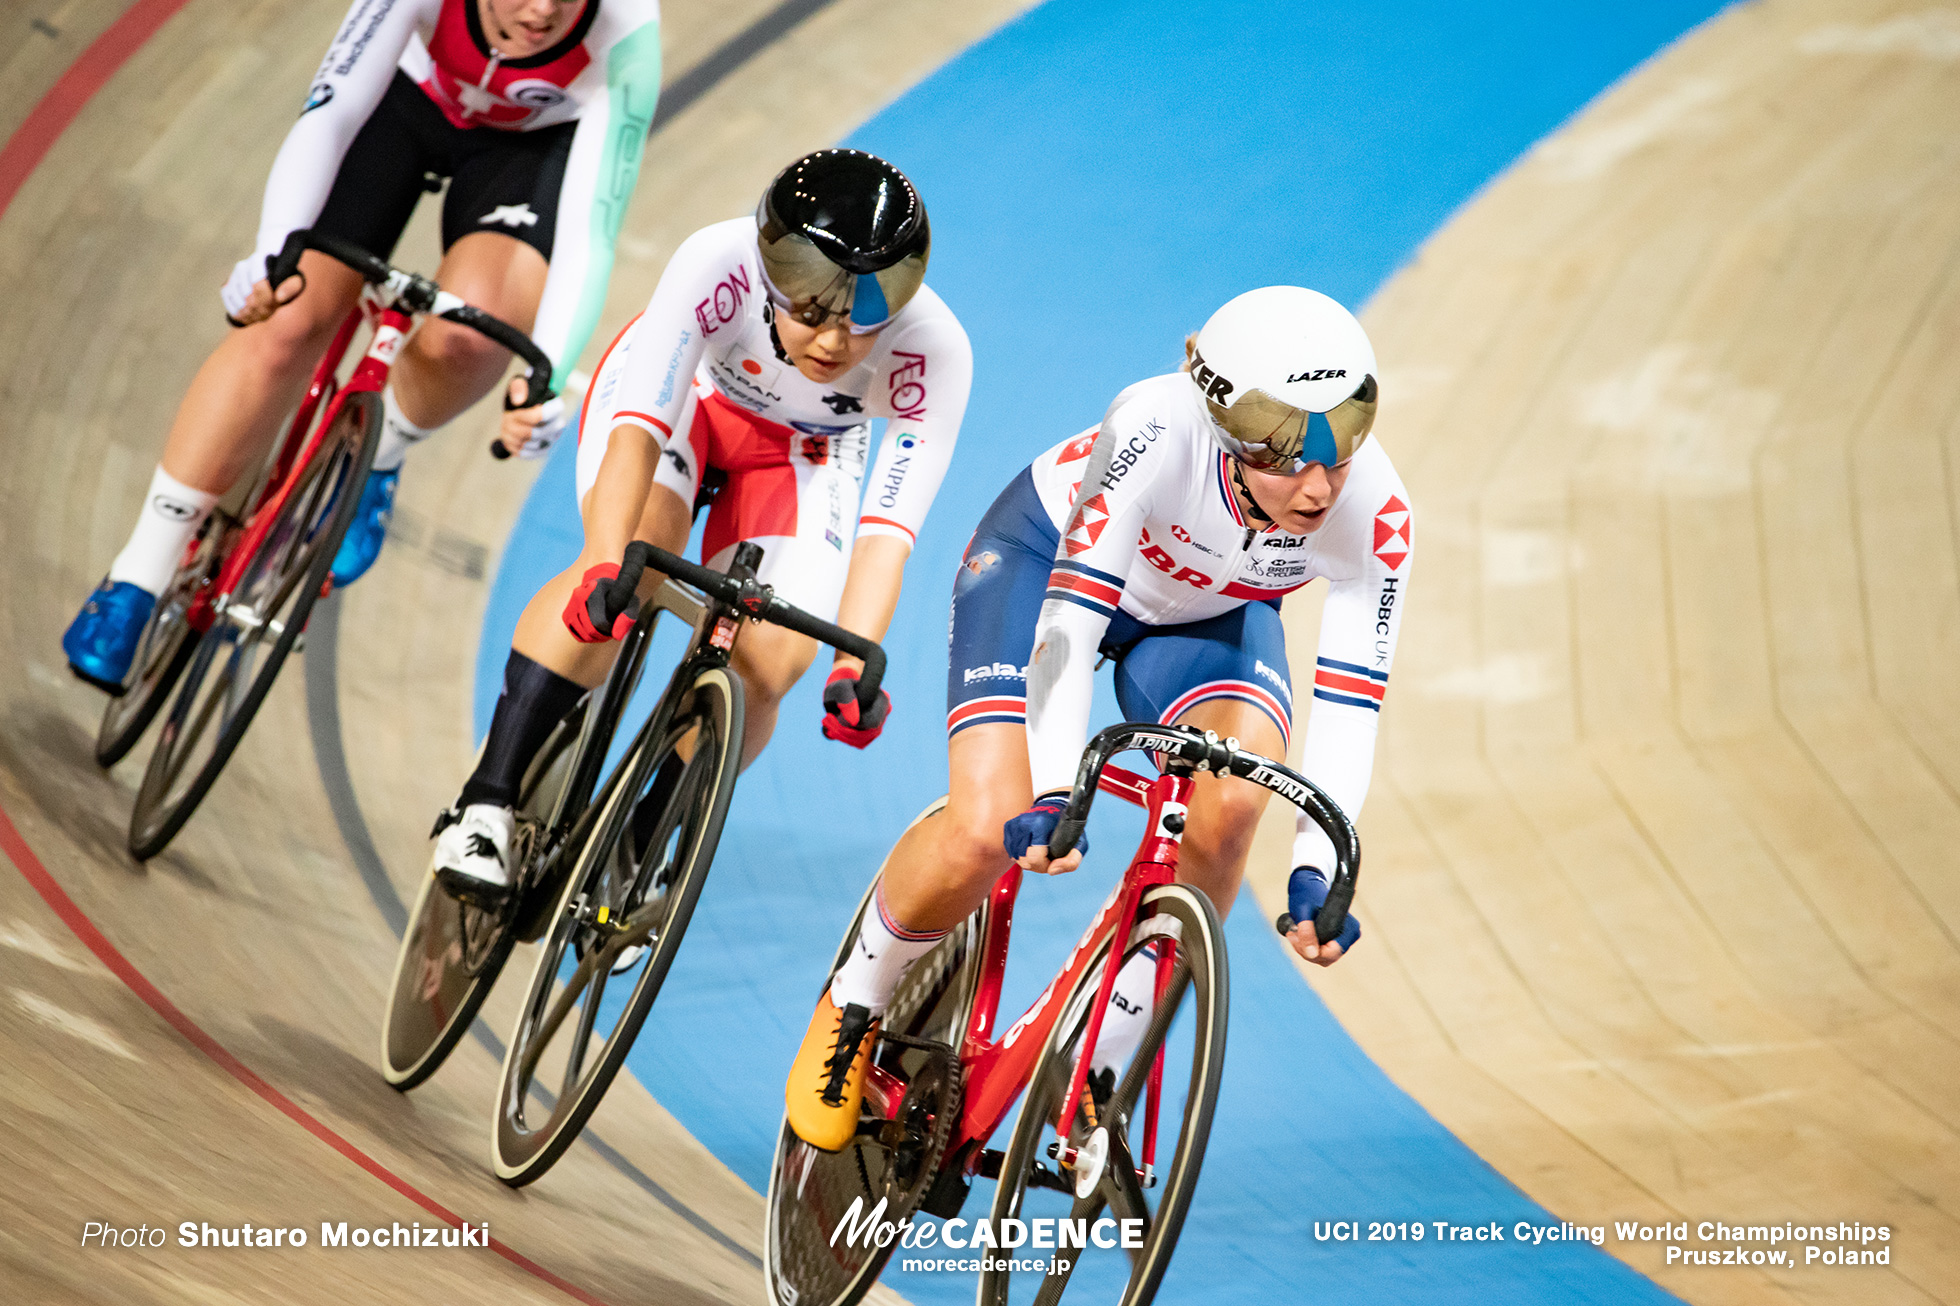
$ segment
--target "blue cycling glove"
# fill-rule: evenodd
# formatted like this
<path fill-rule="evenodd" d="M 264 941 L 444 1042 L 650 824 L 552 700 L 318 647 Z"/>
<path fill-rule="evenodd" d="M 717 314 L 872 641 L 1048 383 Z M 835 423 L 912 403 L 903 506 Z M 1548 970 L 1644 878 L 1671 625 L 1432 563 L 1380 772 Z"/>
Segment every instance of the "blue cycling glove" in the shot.
<path fill-rule="evenodd" d="M 1305 923 L 1310 928 L 1315 914 L 1324 903 L 1331 886 L 1327 875 L 1317 867 L 1303 864 L 1292 871 L 1288 887 L 1288 911 L 1297 922 Z M 1328 943 L 1338 943 L 1345 955 L 1361 937 L 1361 923 L 1351 910 L 1340 934 Z"/>
<path fill-rule="evenodd" d="M 1017 860 L 1026 856 L 1030 846 L 1047 844 L 1066 809 L 1069 794 L 1066 790 L 1039 797 L 1028 810 L 1004 824 L 1004 847 L 1009 856 Z M 1048 852 L 1051 859 L 1057 860 L 1066 855 L 1068 850 L 1057 850 L 1051 847 Z M 1085 834 L 1076 844 L 1086 855 L 1088 842 Z"/>

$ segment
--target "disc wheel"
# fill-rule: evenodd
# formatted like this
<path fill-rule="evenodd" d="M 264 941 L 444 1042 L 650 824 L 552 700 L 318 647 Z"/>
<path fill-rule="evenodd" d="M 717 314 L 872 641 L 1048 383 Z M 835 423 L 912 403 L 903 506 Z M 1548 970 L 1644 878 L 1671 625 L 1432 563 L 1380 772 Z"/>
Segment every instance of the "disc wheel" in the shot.
<path fill-rule="evenodd" d="M 108 699 L 98 730 L 94 754 L 103 768 L 112 767 L 130 751 L 163 706 L 198 644 L 189 620 L 195 598 L 211 581 L 235 534 L 235 523 L 219 511 L 208 517 L 197 538 L 189 563 L 179 568 L 158 601 L 144 629 L 121 694 Z"/>
<path fill-rule="evenodd" d="M 128 839 L 129 850 L 138 860 L 153 857 L 171 841 L 199 805 L 233 753 L 299 637 L 328 576 L 334 556 L 358 506 L 360 490 L 371 465 L 381 420 L 381 398 L 372 392 L 346 395 L 314 454 L 303 468 L 225 603 L 190 654 L 136 796 Z"/>
<path fill-rule="evenodd" d="M 768 1300 L 800 1306 L 847 1306 L 862 1299 L 876 1282 L 894 1247 L 832 1237 L 846 1219 L 862 1220 L 883 1201 L 883 1220 L 899 1223 L 924 1205 L 943 1164 L 953 1164 L 944 1151 L 964 1100 L 955 1050 L 963 1037 L 974 999 L 989 908 L 984 905 L 909 969 L 884 1016 L 873 1061 L 908 1084 L 895 1121 L 863 1120 L 855 1137 L 840 1152 L 823 1152 L 802 1141 L 785 1122 L 780 1126 L 768 1193 L 764 1267 Z M 874 890 L 867 890 L 834 958 L 831 974 L 843 965 Z M 912 823 L 935 816 L 946 805 L 941 798 Z"/>
<path fill-rule="evenodd" d="M 1140 1222 L 1141 1244 L 1127 1249 L 1090 1246 L 1050 1252 L 1000 1251 L 998 1258 L 1044 1261 L 1045 1272 L 997 1268 L 1003 1262 L 985 1253 L 977 1300 L 983 1306 L 1029 1303 L 1051 1306 L 1073 1287 L 1072 1301 L 1144 1306 L 1153 1299 L 1170 1260 L 1199 1176 L 1223 1067 L 1228 999 L 1225 947 L 1216 913 L 1202 892 L 1171 884 L 1146 893 L 1147 919 L 1125 944 L 1123 961 L 1153 940 L 1173 947 L 1174 962 L 1136 1051 L 1119 1071 L 1108 1101 L 1077 1106 L 1066 1144 L 1076 1148 L 1092 1185 L 1068 1167 L 1048 1164 L 1057 1121 L 1103 968 L 1092 964 L 1071 994 L 1033 1075 L 1002 1165 L 990 1218 L 997 1243 L 1007 1219 L 1059 1218 L 1080 1221 L 1091 1234 L 1098 1218 Z M 1157 1184 L 1148 1187 L 1138 1174 L 1144 1154 L 1145 1086 L 1160 1047 L 1165 1053 L 1155 1165 Z M 1121 1223 L 1103 1228 L 1104 1240 L 1120 1241 Z"/>
<path fill-rule="evenodd" d="M 436 1070 L 463 1037 L 508 958 L 517 937 L 516 921 L 524 895 L 520 890 L 500 911 L 487 912 L 459 901 L 440 888 L 432 865 L 424 878 L 398 952 L 383 1029 L 383 1075 L 391 1085 L 404 1092 L 417 1086 Z M 520 792 L 518 820 L 509 855 L 517 884 L 524 887 L 537 875 L 538 845 L 568 779 L 584 713 L 580 708 L 554 728 L 528 770 Z"/>
<path fill-rule="evenodd" d="M 738 774 L 743 722 L 741 689 L 725 669 L 709 668 L 694 678 L 663 736 L 643 735 L 622 761 L 623 781 L 613 785 L 581 851 L 559 900 L 506 1054 L 493 1133 L 493 1158 L 498 1177 L 515 1188 L 539 1179 L 574 1142 L 623 1063 L 676 955 L 717 846 Z"/>

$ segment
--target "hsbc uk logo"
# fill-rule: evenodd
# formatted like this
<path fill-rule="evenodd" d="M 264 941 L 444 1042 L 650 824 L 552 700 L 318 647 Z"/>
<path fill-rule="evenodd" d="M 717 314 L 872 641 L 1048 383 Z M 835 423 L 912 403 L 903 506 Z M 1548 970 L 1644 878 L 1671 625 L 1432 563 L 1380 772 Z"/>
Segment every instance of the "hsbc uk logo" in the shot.
<path fill-rule="evenodd" d="M 1407 505 L 1397 496 L 1391 496 L 1377 513 L 1374 523 L 1373 552 L 1391 571 L 1398 570 L 1407 557 L 1411 547 L 1411 513 Z"/>

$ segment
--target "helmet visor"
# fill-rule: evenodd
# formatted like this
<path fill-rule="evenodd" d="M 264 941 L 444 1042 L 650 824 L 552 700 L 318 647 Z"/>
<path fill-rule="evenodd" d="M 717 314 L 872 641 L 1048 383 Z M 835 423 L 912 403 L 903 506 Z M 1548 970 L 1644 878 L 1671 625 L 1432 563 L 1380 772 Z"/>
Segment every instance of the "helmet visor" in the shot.
<path fill-rule="evenodd" d="M 1282 402 L 1255 388 L 1244 392 L 1230 408 L 1206 398 L 1207 410 L 1222 434 L 1228 451 L 1245 465 L 1262 471 L 1293 474 L 1316 462 L 1330 467 L 1348 460 L 1364 442 L 1374 423 L 1378 400 L 1378 385 L 1371 374 L 1350 398 L 1325 413 L 1310 412 Z"/>
<path fill-rule="evenodd" d="M 843 317 L 851 334 L 869 334 L 881 329 L 908 303 L 923 283 L 926 261 L 920 254 L 909 255 L 883 270 L 857 275 L 831 261 L 818 247 L 800 233 L 785 233 L 773 239 L 766 228 L 759 237 L 762 269 L 771 302 L 806 326 L 821 327 L 833 317 Z"/>

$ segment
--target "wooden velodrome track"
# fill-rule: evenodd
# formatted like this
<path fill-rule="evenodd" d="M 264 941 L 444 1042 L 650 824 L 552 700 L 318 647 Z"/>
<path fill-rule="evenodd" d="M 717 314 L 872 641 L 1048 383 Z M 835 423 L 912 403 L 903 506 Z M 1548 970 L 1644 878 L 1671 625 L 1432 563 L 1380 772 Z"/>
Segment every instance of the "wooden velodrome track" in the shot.
<path fill-rule="evenodd" d="M 1367 944 L 1312 983 L 1366 1050 L 1468 1145 L 1566 1219 L 1884 1224 L 1894 1230 L 1890 1271 L 1665 1270 L 1657 1245 L 1608 1247 L 1693 1302 L 1960 1302 L 1960 228 L 1960 9 L 1778 0 L 1731 9 L 1626 79 L 1472 201 L 1376 298 L 1365 316 L 1385 369 L 1382 427 L 1416 503 L 1419 567 L 1364 831 Z M 1289 609 L 1296 650 L 1311 649 L 1313 612 Z"/>
<path fill-rule="evenodd" d="M 1390 399 L 1383 424 L 1419 509 L 1421 601 L 1402 647 L 1368 819 L 1367 946 L 1313 983 L 1368 1051 L 1443 1122 L 1524 1189 L 1565 1218 L 1858 1220 L 1894 1228 L 1892 1267 L 1838 1274 L 1666 1269 L 1650 1247 L 1610 1248 L 1691 1301 L 1960 1301 L 1960 958 L 1960 699 L 1955 456 L 1959 454 L 1960 20 L 1950 11 L 1769 0 L 1727 13 L 1638 71 L 1470 204 L 1369 308 Z M 622 1164 L 580 1146 L 543 1185 L 510 1194 L 483 1163 L 495 1062 L 474 1043 L 415 1095 L 395 1096 L 371 1069 L 393 935 L 357 879 L 316 774 L 301 676 L 289 673 L 207 807 L 168 854 L 140 868 L 120 852 L 134 768 L 102 776 L 88 754 L 99 698 L 60 669 L 59 631 L 124 534 L 182 383 L 222 329 L 211 293 L 253 222 L 265 168 L 342 5 L 191 2 L 93 100 L 0 218 L 4 547 L 15 579 L 0 599 L 0 804 L 64 891 L 191 1022 L 377 1166 L 602 1301 L 754 1300 L 760 1201 L 626 1082 L 594 1125 Z M 0 877 L 0 1036 L 8 1051 L 0 1271 L 7 1300 L 65 1302 L 565 1300 L 523 1268 L 491 1257 L 79 1252 L 81 1224 L 427 1222 L 429 1211 L 299 1128 L 133 997 L 19 876 Z M 338 609 L 341 719 L 365 826 L 404 895 L 425 857 L 427 821 L 467 766 L 473 648 L 493 559 L 529 479 L 482 456 L 487 410 L 416 453 L 387 562 Z M 600 341 L 645 298 L 671 246 L 701 222 L 745 210 L 779 162 L 844 131 L 1019 6 L 835 0 L 730 75 L 653 140 Z M 122 5 L 80 0 L 15 15 L 0 124 L 7 132 Z M 674 2 L 666 14 L 670 83 L 772 6 Z M 398 254 L 409 267 L 435 263 L 427 213 Z M 830 93 L 814 113 L 792 72 L 817 60 Z"/>

